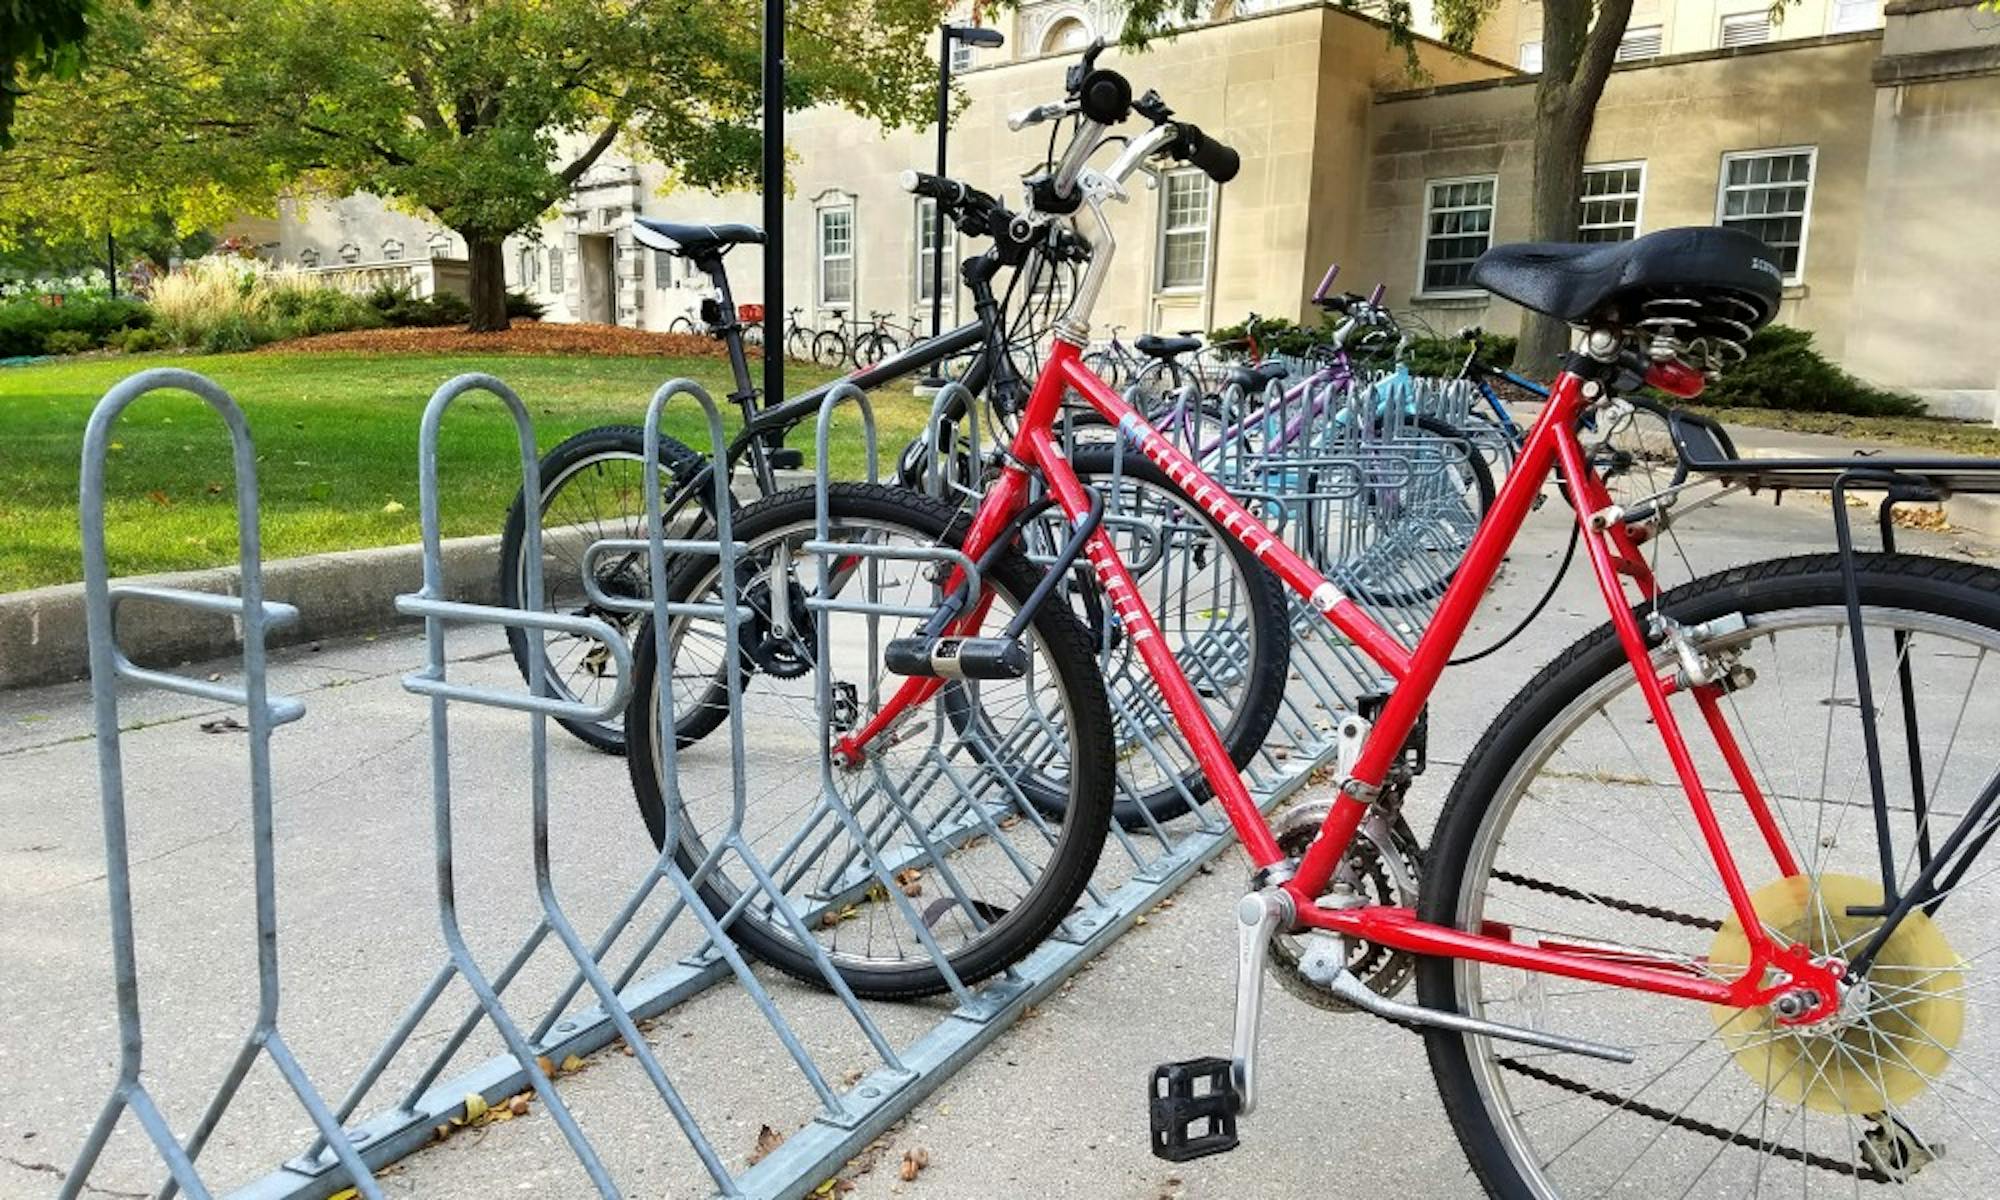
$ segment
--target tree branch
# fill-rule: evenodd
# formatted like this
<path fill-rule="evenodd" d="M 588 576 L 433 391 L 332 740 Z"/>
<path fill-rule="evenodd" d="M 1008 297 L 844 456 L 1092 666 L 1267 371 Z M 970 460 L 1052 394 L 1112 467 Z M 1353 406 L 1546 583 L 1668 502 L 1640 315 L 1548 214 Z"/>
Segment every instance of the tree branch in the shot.
<path fill-rule="evenodd" d="M 556 177 L 565 189 L 574 184 L 603 154 L 613 143 L 630 116 L 621 106 L 614 114 L 606 127 L 578 157 L 559 172 Z"/>

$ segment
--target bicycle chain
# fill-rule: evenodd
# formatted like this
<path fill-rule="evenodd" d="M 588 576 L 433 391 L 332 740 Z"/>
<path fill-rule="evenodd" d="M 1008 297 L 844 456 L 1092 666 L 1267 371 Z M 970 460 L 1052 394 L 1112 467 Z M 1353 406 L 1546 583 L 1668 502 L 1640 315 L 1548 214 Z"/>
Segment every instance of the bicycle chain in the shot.
<path fill-rule="evenodd" d="M 1730 1130 L 1571 1079 L 1515 1059 L 1499 1057 L 1495 1063 L 1518 1074 L 1628 1112 L 1732 1144 L 1868 1182 L 1889 1184 L 1895 1180 L 1871 1166 L 1865 1167 L 1796 1148 L 1766 1143 L 1737 1131 Z M 1497 869 L 1493 878 L 1534 891 L 1707 931 L 1719 931 L 1722 922 L 1582 890 Z"/>
<path fill-rule="evenodd" d="M 1589 892 L 1496 869 L 1492 874 L 1495 879 L 1531 890 L 1567 899 L 1586 902 L 1616 910 L 1711 932 L 1718 932 L 1723 924 L 1719 921 Z"/>
<path fill-rule="evenodd" d="M 1872 1166 L 1864 1167 L 1793 1147 L 1776 1145 L 1745 1134 L 1691 1118 L 1559 1075 L 1511 1058 L 1495 1057 L 1496 1064 L 1506 1069 L 1557 1088 L 1611 1105 L 1615 1108 L 1729 1143 L 1867 1182 L 1888 1184 L 1896 1181 Z"/>

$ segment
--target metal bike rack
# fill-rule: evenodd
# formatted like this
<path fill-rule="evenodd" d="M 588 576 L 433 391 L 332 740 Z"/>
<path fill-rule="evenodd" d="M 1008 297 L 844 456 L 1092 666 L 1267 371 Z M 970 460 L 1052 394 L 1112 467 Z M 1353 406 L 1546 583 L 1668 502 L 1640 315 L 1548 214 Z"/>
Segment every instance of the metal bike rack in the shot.
<path fill-rule="evenodd" d="M 268 734 L 304 708 L 266 693 L 263 632 L 293 614 L 259 595 L 254 457 L 241 413 L 215 385 L 186 372 L 146 372 L 112 389 L 93 416 L 84 465 L 85 544 L 119 1009 L 126 1068 L 62 1195 L 78 1195 L 123 1107 L 138 1114 L 170 1174 L 164 1194 L 211 1195 L 194 1163 L 252 1061 L 267 1050 L 310 1115 L 318 1138 L 273 1171 L 230 1194 L 246 1200 L 320 1200 L 348 1189 L 379 1197 L 370 1172 L 410 1155 L 469 1112 L 531 1090 L 597 1194 L 637 1194 L 575 1104 L 570 1082 L 550 1066 L 622 1043 L 680 1140 L 626 1151 L 693 1163 L 673 1187 L 755 1198 L 806 1196 L 1231 842 L 1230 828 L 1209 801 L 1178 818 L 1116 825 L 1086 893 L 1051 938 L 1009 970 L 975 986 L 957 978 L 897 878 L 915 865 L 938 878 L 936 905 L 971 906 L 950 880 L 953 855 L 979 842 L 1052 835 L 1016 783 L 965 755 L 966 730 L 939 718 L 912 748 L 910 781 L 855 799 L 843 794 L 825 751 L 846 671 L 834 662 L 832 618 L 860 618 L 870 633 L 860 662 L 880 667 L 875 624 L 911 614 L 881 588 L 896 565 L 977 567 L 953 549 L 873 547 L 832 540 L 826 503 L 831 422 L 844 405 L 860 416 L 870 479 L 877 461 L 868 398 L 850 385 L 833 390 L 819 415 L 818 520 L 799 552 L 820 562 L 847 556 L 864 584 L 858 594 L 807 598 L 818 636 L 809 693 L 818 724 L 820 794 L 793 837 L 772 853 L 749 835 L 743 675 L 727 669 L 728 718 L 697 747 L 678 748 L 670 704 L 656 714 L 667 827 L 659 854 L 600 928 L 589 930 L 555 879 L 547 719 L 599 717 L 622 708 L 631 665 L 620 633 L 596 618 L 543 611 L 539 513 L 528 511 L 524 609 L 462 604 L 444 598 L 438 454 L 445 411 L 472 394 L 499 401 L 511 415 L 527 494 L 539 494 L 535 439 L 526 404 L 495 377 L 464 375 L 439 388 L 423 415 L 419 459 L 425 585 L 397 607 L 424 622 L 425 661 L 404 686 L 428 701 L 441 963 L 332 1107 L 311 1088 L 278 1034 Z M 183 1143 L 168 1130 L 143 1085 L 115 688 L 119 679 L 245 705 L 249 715 L 263 1008 L 239 1060 L 193 1135 Z M 222 413 L 234 439 L 244 580 L 241 599 L 111 587 L 103 554 L 104 456 L 110 423 L 137 396 L 167 386 L 193 391 Z M 454 878 L 452 717 L 464 705 L 520 713 L 527 721 L 535 918 L 509 957 L 485 963 L 466 940 Z M 1418 491 L 1431 468 L 1412 441 L 1349 428 L 1262 455 L 1247 445 L 1207 465 L 1310 559 L 1351 545 L 1344 532 L 1381 519 L 1367 507 L 1378 490 Z M 1384 681 L 1309 608 L 1294 604 L 1291 670 L 1269 740 L 1244 775 L 1259 804 L 1276 805 L 1333 756 L 1341 716 Z M 593 596 L 603 610 L 649 613 L 658 661 L 671 662 L 670 624 L 677 619 L 717 620 L 734 648 L 744 613 L 734 519 L 718 475 L 715 538 L 603 541 L 587 554 L 645 555 L 651 599 Z M 782 1143 L 755 1158 L 728 1147 L 701 1093 L 716 1063 L 675 1058 L 645 1036 L 656 1019 L 715 1022 L 726 1005 L 738 1035 L 771 1048 L 769 1089 L 793 1098 Z M 240 615 L 246 642 L 240 690 L 132 667 L 115 649 L 111 619 L 119 598 L 162 600 Z M 945 1000 L 917 1007 L 857 999 L 812 931 L 861 896 L 886 901 L 941 969 Z M 1117 728 L 1122 797 L 1141 789 L 1128 772 L 1148 766 L 1172 776 L 1185 759 L 1160 701 L 1105 627 L 1100 652 Z M 534 689 L 487 687 L 450 678 L 447 628 L 467 623 L 528 630 Z M 598 705 L 553 696 L 540 665 L 546 632 L 598 639 L 619 670 L 620 688 Z M 935 493 L 958 501 L 977 487 L 952 464 L 982 461 L 976 402 L 960 427 L 938 418 L 963 397 L 949 386 L 936 400 L 927 478 Z M 1225 688 L 1239 661 L 1241 631 L 1214 613 L 1189 621 L 1180 653 L 1197 687 Z M 756 967 L 731 929 L 752 906 L 791 934 L 812 959 L 813 988 Z M 1188 543 L 1146 507 L 1107 505 L 1105 523 L 1177 572 Z M 644 417 L 647 455 L 656 453 L 663 411 L 676 401 L 700 408 L 717 455 L 726 443 L 715 403 L 695 384 L 678 380 L 655 392 Z M 714 558 L 718 596 L 668 601 L 669 559 Z M 566 981 L 548 1001 L 520 998 L 520 979 L 550 940 Z M 679 815 L 689 790 L 720 775 L 719 824 L 691 829 Z M 460 1059 L 480 1029 L 499 1036 L 500 1053 L 469 1064 Z M 797 883 L 813 867 L 834 866 L 837 880 L 799 901 Z M 1373 603 L 1411 636 L 1426 610 Z M 719 918 L 703 891 L 726 883 L 741 893 Z M 1038 726 L 1024 720 L 1005 751 L 1031 755 Z M 648 475 L 645 502 L 656 532 L 663 503 L 658 476 Z M 1116 452 L 1108 491 L 1123 504 L 1129 496 Z M 819 862 L 839 835 L 851 847 L 839 862 Z M 472 1003 L 448 1011 L 446 994 L 464 991 Z M 690 755 L 708 764 L 708 776 L 689 775 Z M 810 1031 L 788 1010 L 811 1010 Z"/>

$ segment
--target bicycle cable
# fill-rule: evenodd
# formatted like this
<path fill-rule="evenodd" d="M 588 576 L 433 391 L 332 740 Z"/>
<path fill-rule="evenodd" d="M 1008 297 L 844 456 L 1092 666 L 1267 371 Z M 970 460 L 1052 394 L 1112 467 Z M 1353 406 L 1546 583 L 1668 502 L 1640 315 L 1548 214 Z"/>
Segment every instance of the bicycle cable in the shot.
<path fill-rule="evenodd" d="M 1561 562 L 1542 595 L 1523 618 L 1505 635 L 1489 646 L 1474 653 L 1454 657 L 1447 661 L 1447 666 L 1463 665 L 1479 661 L 1502 649 L 1523 632 L 1542 612 L 1553 598 L 1571 563 L 1580 540 L 1581 526 L 1579 522 L 1571 522 L 1568 543 Z"/>

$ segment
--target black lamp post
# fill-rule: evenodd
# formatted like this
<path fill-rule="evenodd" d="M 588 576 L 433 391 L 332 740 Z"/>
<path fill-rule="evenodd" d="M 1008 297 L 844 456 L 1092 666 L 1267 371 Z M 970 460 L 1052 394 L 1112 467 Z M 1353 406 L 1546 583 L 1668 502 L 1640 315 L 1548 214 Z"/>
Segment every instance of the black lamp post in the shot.
<path fill-rule="evenodd" d="M 975 26 L 958 26 L 941 24 L 940 71 L 937 98 L 937 146 L 936 175 L 946 176 L 952 51 L 956 43 L 972 47 L 996 48 L 1005 44 L 1001 31 Z M 943 280 L 944 276 L 942 211 L 933 206 L 933 259 L 931 273 L 932 301 L 932 337 L 941 334 Z"/>
<path fill-rule="evenodd" d="M 766 405 L 784 397 L 784 227 L 783 223 L 784 109 L 785 0 L 763 0 L 762 88 L 763 130 L 761 183 L 763 191 L 763 219 L 766 237 L 764 258 L 763 385 Z"/>

